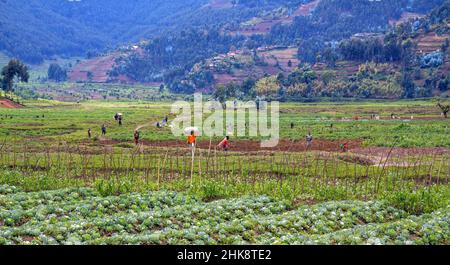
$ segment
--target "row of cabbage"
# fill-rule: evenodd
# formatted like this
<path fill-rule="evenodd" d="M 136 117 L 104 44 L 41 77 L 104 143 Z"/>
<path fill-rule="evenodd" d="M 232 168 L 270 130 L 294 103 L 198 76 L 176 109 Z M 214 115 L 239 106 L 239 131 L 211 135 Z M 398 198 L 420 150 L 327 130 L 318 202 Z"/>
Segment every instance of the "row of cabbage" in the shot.
<path fill-rule="evenodd" d="M 222 200 L 206 203 L 186 195 L 170 191 L 162 191 L 139 194 L 134 193 L 117 196 L 102 197 L 93 190 L 86 188 L 70 189 L 25 193 L 16 188 L 3 185 L 0 189 L 0 244 L 448 244 L 450 230 L 449 223 L 450 208 L 446 208 L 431 214 L 415 217 L 379 201 L 371 202 L 348 201 L 323 203 L 292 209 L 285 203 L 262 196 Z"/>

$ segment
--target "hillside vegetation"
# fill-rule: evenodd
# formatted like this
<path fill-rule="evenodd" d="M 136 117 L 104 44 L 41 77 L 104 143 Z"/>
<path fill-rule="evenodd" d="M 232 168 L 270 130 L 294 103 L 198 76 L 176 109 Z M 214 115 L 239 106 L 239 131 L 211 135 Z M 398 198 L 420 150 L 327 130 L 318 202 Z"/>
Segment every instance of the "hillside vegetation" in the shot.
<path fill-rule="evenodd" d="M 449 1 L 438 0 L 430 1 L 419 0 L 413 1 L 302 0 L 282 1 L 243 0 L 239 1 L 210 1 L 192 0 L 188 3 L 179 1 L 164 2 L 139 0 L 130 6 L 116 1 L 42 2 L 35 0 L 28 5 L 14 7 L 19 2 L 3 1 L 12 15 L 19 10 L 37 20 L 35 25 L 42 25 L 36 36 L 21 36 L 34 28 L 23 24 L 23 31 L 9 27 L 18 25 L 12 16 L 5 18 L 7 22 L 0 33 L 8 36 L 0 47 L 7 51 L 7 55 L 16 55 L 27 61 L 38 62 L 47 57 L 65 57 L 86 52 L 88 58 L 66 69 L 68 80 L 72 82 L 98 82 L 142 83 L 158 86 L 163 83 L 173 93 L 191 93 L 195 91 L 215 92 L 220 98 L 258 95 L 265 98 L 284 100 L 303 100 L 317 97 L 410 98 L 446 94 L 448 89 L 448 39 Z M 53 13 L 67 28 L 54 29 L 50 35 L 45 24 L 51 21 Z M 51 42 L 38 42 L 39 35 L 58 38 Z M 32 7 L 47 13 L 46 19 L 36 18 L 37 13 Z M 11 45 L 15 37 L 23 39 L 31 38 L 29 42 L 18 41 L 19 45 Z M 258 86 L 271 86 L 260 92 Z M 439 7 L 427 16 L 433 7 Z"/>
<path fill-rule="evenodd" d="M 120 45 L 132 42 L 136 42 L 144 38 L 149 38 L 168 32 L 178 32 L 187 28 L 204 28 L 208 26 L 218 27 L 226 21 L 244 21 L 264 10 L 273 8 L 282 4 L 287 1 L 262 1 L 248 0 L 236 1 L 234 8 L 222 9 L 220 2 L 207 0 L 134 0 L 131 5 L 128 1 L 114 0 L 53 1 L 35 0 L 0 0 L 0 7 L 1 12 L 0 21 L 0 50 L 31 63 L 40 63 L 45 59 L 55 56 L 77 56 L 89 53 L 94 54 L 112 49 Z M 301 2 L 301 0 L 296 0 L 288 2 Z"/>

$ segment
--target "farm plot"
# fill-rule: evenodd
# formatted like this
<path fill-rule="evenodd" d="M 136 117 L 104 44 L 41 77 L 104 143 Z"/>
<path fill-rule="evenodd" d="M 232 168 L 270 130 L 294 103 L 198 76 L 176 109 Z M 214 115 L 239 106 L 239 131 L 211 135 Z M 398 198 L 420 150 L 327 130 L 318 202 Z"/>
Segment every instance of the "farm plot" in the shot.
<path fill-rule="evenodd" d="M 381 201 L 365 202 L 352 201 L 330 202 L 293 208 L 286 204 L 264 196 L 248 197 L 210 202 L 202 202 L 185 194 L 167 191 L 140 193 L 103 197 L 91 189 L 86 188 L 36 192 L 24 192 L 13 186 L 2 185 L 0 189 L 0 244 L 448 244 L 450 239 L 450 207 L 445 207 L 432 213 L 418 216 L 410 215 Z"/>
<path fill-rule="evenodd" d="M 268 34 L 273 27 L 278 24 L 287 25 L 292 24 L 295 18 L 297 17 L 310 15 L 313 10 L 317 7 L 321 0 L 315 0 L 305 4 L 301 4 L 297 9 L 293 10 L 291 14 L 287 12 L 283 12 L 279 13 L 281 10 L 275 10 L 269 15 L 257 17 L 252 18 L 252 19 L 241 24 L 239 28 L 229 33 L 233 35 L 238 34 L 246 36 L 259 35 L 263 35 Z"/>
<path fill-rule="evenodd" d="M 389 103 L 372 102 L 337 104 L 282 104 L 280 119 L 281 140 L 277 149 L 259 150 L 259 139 L 249 138 L 231 139 L 231 150 L 225 152 L 214 148 L 218 139 L 199 138 L 199 144 L 194 153 L 187 149 L 183 140 L 173 136 L 168 128 L 158 128 L 151 123 L 170 113 L 169 103 L 127 102 L 95 102 L 67 103 L 48 101 L 36 101 L 21 109 L 0 109 L 0 244 L 449 244 L 449 230 L 450 170 L 446 120 L 439 117 L 431 103 L 410 101 Z M 139 146 L 132 143 L 132 133 L 136 127 L 141 128 L 142 138 Z M 311 148 L 307 150 L 303 137 L 310 130 L 315 137 Z M 113 115 L 119 111 L 125 115 L 124 124 L 120 126 L 114 122 Z M 104 122 L 108 128 L 107 136 L 98 136 L 98 126 Z M 416 115 L 414 119 L 389 119 L 391 112 L 401 117 Z M 382 116 L 381 120 L 369 120 L 374 113 Z M 88 139 L 87 128 L 93 128 L 93 137 Z M 348 150 L 341 150 L 341 144 L 346 144 Z"/>
<path fill-rule="evenodd" d="M 61 188 L 67 185 L 95 186 L 103 194 L 119 194 L 123 192 L 168 189 L 172 190 L 189 191 L 206 200 L 254 194 L 267 195 L 291 201 L 301 200 L 316 201 L 355 199 L 361 200 L 376 199 L 395 192 L 411 192 L 434 186 L 448 186 L 450 167 L 448 160 L 448 152 L 416 153 L 397 155 L 392 151 L 379 157 L 348 153 L 317 151 L 301 152 L 224 152 L 213 149 L 197 149 L 194 155 L 187 148 L 176 148 L 140 146 L 128 149 L 119 147 L 105 146 L 92 147 L 60 143 L 55 145 L 14 145 L 3 144 L 0 149 L 0 183 L 17 185 L 32 190 Z"/>

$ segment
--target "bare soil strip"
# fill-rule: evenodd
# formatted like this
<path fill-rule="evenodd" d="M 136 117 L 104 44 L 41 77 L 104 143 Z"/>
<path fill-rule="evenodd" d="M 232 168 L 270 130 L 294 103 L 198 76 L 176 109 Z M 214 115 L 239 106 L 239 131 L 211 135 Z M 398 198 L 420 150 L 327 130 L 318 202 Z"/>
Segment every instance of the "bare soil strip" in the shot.
<path fill-rule="evenodd" d="M 24 106 L 20 104 L 15 102 L 8 99 L 6 99 L 2 98 L 1 100 L 0 98 L 0 108 L 4 108 L 13 109 L 21 108 Z"/>

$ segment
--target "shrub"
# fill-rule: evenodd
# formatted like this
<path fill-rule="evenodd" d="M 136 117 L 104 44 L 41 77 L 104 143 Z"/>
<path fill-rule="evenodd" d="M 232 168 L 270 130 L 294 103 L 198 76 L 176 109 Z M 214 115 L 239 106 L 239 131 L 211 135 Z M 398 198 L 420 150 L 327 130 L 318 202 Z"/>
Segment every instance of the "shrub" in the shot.
<path fill-rule="evenodd" d="M 420 60 L 420 63 L 422 68 L 437 67 L 443 64 L 444 60 L 444 56 L 442 52 L 440 52 L 436 51 L 436 52 L 431 53 L 423 56 Z"/>

